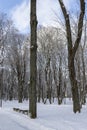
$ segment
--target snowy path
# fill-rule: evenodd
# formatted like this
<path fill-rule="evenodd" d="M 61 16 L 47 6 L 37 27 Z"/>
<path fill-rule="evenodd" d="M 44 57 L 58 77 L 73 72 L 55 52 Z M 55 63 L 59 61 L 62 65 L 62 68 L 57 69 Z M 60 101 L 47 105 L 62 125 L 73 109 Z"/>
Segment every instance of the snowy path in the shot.
<path fill-rule="evenodd" d="M 21 125 L 14 119 L 12 119 L 12 115 L 9 113 L 4 112 L 6 111 L 0 110 L 0 130 L 30 130 L 28 129 L 22 125 Z"/>
<path fill-rule="evenodd" d="M 38 121 L 31 119 L 29 117 L 19 113 L 13 112 L 11 109 L 9 112 L 9 109 L 0 109 L 0 130 L 56 130 L 49 127 L 46 127 L 38 122 Z"/>
<path fill-rule="evenodd" d="M 20 113 L 15 112 L 13 111 L 13 107 L 15 107 L 15 106 L 22 109 L 28 109 L 28 102 L 24 102 L 23 104 L 19 104 L 15 101 L 13 102 L 4 102 L 3 104 L 3 108 L 0 109 L 0 130 L 87 130 L 87 105 L 83 107 L 82 112 L 82 113 L 78 114 L 80 113 L 74 114 L 72 111 L 72 105 L 63 105 L 59 106 L 55 104 L 50 105 L 48 104 L 44 105 L 42 104 L 38 104 L 38 109 L 37 107 L 38 113 L 38 118 L 33 120 L 34 119 L 31 119 L 27 116 Z"/>

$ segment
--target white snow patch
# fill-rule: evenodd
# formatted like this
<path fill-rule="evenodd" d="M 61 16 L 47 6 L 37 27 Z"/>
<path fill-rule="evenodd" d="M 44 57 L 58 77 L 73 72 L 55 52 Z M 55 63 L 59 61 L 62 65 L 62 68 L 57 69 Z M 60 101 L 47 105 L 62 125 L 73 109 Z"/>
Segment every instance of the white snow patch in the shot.
<path fill-rule="evenodd" d="M 60 106 L 55 103 L 56 104 L 50 104 L 52 105 L 46 104 L 41 104 L 41 103 L 37 105 L 37 109 L 38 115 L 37 119 L 31 119 L 26 115 L 24 115 L 20 113 L 13 111 L 13 107 L 18 107 L 22 109 L 28 109 L 28 101 L 25 101 L 21 104 L 17 103 L 17 101 L 11 101 L 13 102 L 6 101 L 8 102 L 3 102 L 3 106 L 0 110 L 0 130 L 87 130 L 87 105 L 84 106 L 81 113 L 74 114 L 72 111 L 72 107 L 71 103 L 73 102 L 69 101 L 69 102 L 66 101 L 67 104 L 60 105 Z"/>

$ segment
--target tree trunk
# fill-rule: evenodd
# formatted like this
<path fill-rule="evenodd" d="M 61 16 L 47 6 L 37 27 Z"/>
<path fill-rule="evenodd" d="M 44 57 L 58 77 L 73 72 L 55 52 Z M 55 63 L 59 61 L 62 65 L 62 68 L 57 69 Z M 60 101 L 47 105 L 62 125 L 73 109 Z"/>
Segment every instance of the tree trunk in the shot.
<path fill-rule="evenodd" d="M 37 72 L 37 24 L 36 9 L 36 0 L 31 0 L 31 14 L 30 18 L 31 32 L 31 37 L 30 52 L 30 94 L 31 92 L 30 97 L 31 95 L 30 100 L 30 105 L 29 103 L 30 107 L 30 110 L 31 118 L 36 118 L 37 116 L 37 110 L 36 101 L 37 103 L 36 94 L 36 86 Z"/>
<path fill-rule="evenodd" d="M 48 59 L 45 70 L 45 77 L 47 88 L 47 96 L 45 102 L 46 102 L 48 98 L 49 100 L 50 105 L 51 103 L 51 95 L 52 91 L 51 78 L 51 73 L 50 62 L 50 58 L 48 58 Z"/>
<path fill-rule="evenodd" d="M 85 67 L 84 54 L 84 50 L 82 48 L 82 63 L 83 75 L 83 91 L 82 100 L 82 104 L 85 104 L 86 102 L 86 92 L 85 88 L 86 84 L 86 78 L 85 71 Z"/>
<path fill-rule="evenodd" d="M 18 83 L 18 102 L 21 103 L 22 103 L 23 97 L 23 85 L 21 80 L 19 76 Z"/>
<path fill-rule="evenodd" d="M 70 22 L 70 18 L 66 8 L 63 2 L 63 0 L 58 0 L 63 14 L 65 21 L 66 31 L 67 39 L 68 55 L 68 60 L 69 76 L 70 79 L 72 90 L 73 106 L 73 110 L 76 114 L 76 112 L 80 112 L 81 107 L 80 106 L 79 97 L 78 86 L 76 78 L 76 72 L 74 64 L 74 60 L 76 52 L 79 46 L 80 40 L 81 42 L 82 31 L 84 18 L 85 10 L 85 0 L 79 0 L 80 2 L 80 11 L 79 18 L 78 22 L 77 35 L 74 45 L 73 46 L 72 37 L 71 26 Z"/>
<path fill-rule="evenodd" d="M 71 84 L 72 88 L 72 92 L 73 106 L 73 111 L 76 113 L 78 110 L 80 113 L 80 102 L 79 97 L 78 86 L 76 78 L 76 75 L 74 63 L 74 57 L 73 59 L 71 55 L 68 60 L 69 74 Z"/>
<path fill-rule="evenodd" d="M 38 79 L 39 77 L 38 81 L 39 79 L 38 84 L 38 103 L 40 103 L 41 95 L 41 71 L 39 69 L 39 72 L 38 76 L 39 74 Z"/>
<path fill-rule="evenodd" d="M 2 99 L 3 87 L 3 67 L 0 71 L 0 107 L 2 107 Z"/>

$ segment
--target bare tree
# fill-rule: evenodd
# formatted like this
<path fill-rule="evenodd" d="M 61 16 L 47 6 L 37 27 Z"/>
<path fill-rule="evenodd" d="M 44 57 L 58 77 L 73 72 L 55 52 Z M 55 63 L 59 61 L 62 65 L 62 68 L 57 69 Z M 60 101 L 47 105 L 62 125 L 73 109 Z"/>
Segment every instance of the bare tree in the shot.
<path fill-rule="evenodd" d="M 27 54 L 26 47 L 24 47 L 24 43 L 23 41 L 24 37 L 23 35 L 19 35 L 16 31 L 11 30 L 11 34 L 9 38 L 8 39 L 10 43 L 9 47 L 8 45 L 7 53 L 7 57 L 9 62 L 8 65 L 9 65 L 11 69 L 11 73 L 12 71 L 15 75 L 17 79 L 17 83 L 19 84 L 16 85 L 18 89 L 17 88 L 18 92 L 17 90 L 18 97 L 18 101 L 21 103 L 23 100 L 23 91 L 25 87 L 25 83 L 26 69 L 26 64 L 27 66 L 26 61 L 26 56 Z"/>
<path fill-rule="evenodd" d="M 61 104 L 62 103 L 63 93 L 62 89 L 63 91 L 64 84 L 62 78 L 64 78 L 64 74 L 66 74 L 63 72 L 64 66 L 64 59 L 68 58 L 67 57 L 66 50 L 66 40 L 64 37 L 62 40 L 63 34 L 62 30 L 58 29 L 60 28 L 48 27 L 49 28 L 42 27 L 38 32 L 38 63 L 38 71 L 41 71 L 38 73 L 41 73 L 40 78 L 40 82 L 38 82 L 39 86 L 40 84 L 41 86 L 40 89 L 43 91 L 38 91 L 39 90 L 39 87 L 37 91 L 39 93 L 39 97 L 40 96 L 40 92 L 43 92 L 41 93 L 43 96 L 42 95 L 43 99 L 41 100 L 45 103 L 46 103 L 48 99 L 50 104 L 51 103 L 53 102 L 55 97 L 59 97 L 57 98 L 61 100 Z M 60 89 L 57 88 L 59 85 Z M 44 84 L 42 85 L 41 85 L 42 83 Z M 44 88 L 42 87 L 43 86 L 44 86 Z M 58 102 L 59 104 L 59 101 Z"/>
<path fill-rule="evenodd" d="M 8 21 L 8 20 L 5 14 L 1 13 L 0 14 L 0 99 L 1 103 L 0 101 L 0 106 L 2 106 L 2 99 L 3 85 L 3 74 L 4 68 L 3 70 L 4 66 L 3 64 L 4 62 L 5 48 L 5 44 L 7 36 L 8 28 L 8 24 L 9 26 Z"/>
<path fill-rule="evenodd" d="M 78 30 L 77 35 L 74 46 L 72 40 L 72 35 L 70 23 L 70 18 L 66 8 L 63 2 L 63 0 L 58 0 L 63 14 L 64 16 L 66 28 L 67 39 L 68 53 L 68 59 L 69 75 L 70 79 L 72 88 L 72 92 L 73 104 L 73 110 L 75 113 L 79 111 L 79 113 L 81 108 L 80 105 L 79 96 L 78 87 L 78 83 L 76 79 L 76 75 L 74 61 L 75 55 L 78 48 L 79 44 L 81 40 L 82 33 L 83 23 L 85 11 L 85 0 L 80 0 L 80 12 L 78 24 Z"/>

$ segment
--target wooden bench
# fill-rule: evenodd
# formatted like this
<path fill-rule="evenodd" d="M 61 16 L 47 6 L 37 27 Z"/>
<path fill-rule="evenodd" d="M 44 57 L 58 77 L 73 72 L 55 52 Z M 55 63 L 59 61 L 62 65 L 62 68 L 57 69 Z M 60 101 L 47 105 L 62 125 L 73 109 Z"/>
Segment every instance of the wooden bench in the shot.
<path fill-rule="evenodd" d="M 17 108 L 13 108 L 14 111 L 25 114 L 26 115 L 28 115 L 28 110 L 24 110 Z"/>

